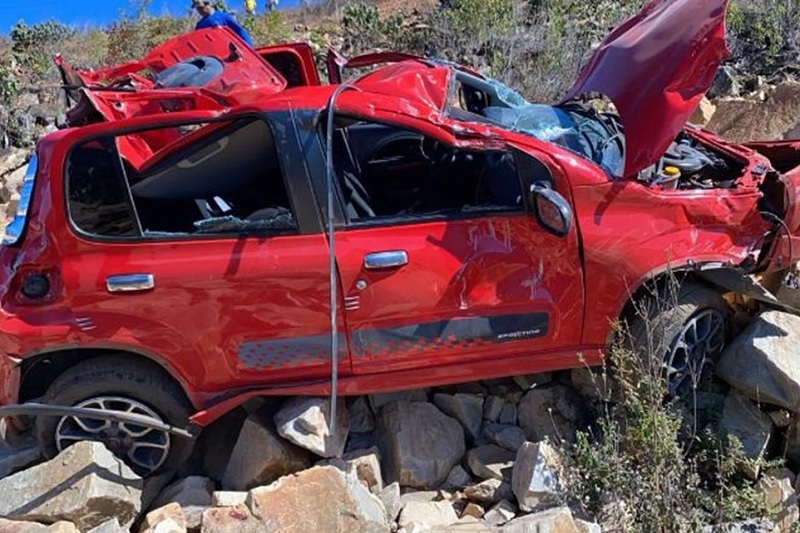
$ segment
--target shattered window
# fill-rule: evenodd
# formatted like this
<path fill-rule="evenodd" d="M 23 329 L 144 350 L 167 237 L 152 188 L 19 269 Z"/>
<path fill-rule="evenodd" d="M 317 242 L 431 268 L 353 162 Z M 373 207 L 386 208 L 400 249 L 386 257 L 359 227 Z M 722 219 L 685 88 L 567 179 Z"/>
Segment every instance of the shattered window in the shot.
<path fill-rule="evenodd" d="M 479 214 L 502 212 L 520 212 L 524 210 L 520 178 L 513 154 L 500 150 L 472 150 L 458 148 L 411 130 L 371 122 L 342 120 L 334 132 L 334 163 L 347 215 L 350 221 L 359 221 L 414 217 L 445 216 L 473 216 Z"/>
<path fill-rule="evenodd" d="M 69 213 L 76 227 L 87 234 L 106 237 L 152 238 L 226 234 L 274 234 L 297 231 L 297 226 L 269 125 L 261 120 L 248 119 L 229 122 L 191 125 L 150 130 L 87 142 L 73 149 L 67 164 Z"/>

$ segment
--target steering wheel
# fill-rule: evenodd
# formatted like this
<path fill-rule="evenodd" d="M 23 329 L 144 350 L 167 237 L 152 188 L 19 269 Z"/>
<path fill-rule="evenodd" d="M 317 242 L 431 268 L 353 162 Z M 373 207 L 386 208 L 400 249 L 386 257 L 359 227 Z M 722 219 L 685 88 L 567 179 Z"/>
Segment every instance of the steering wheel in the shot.
<path fill-rule="evenodd" d="M 423 137 L 420 149 L 422 154 L 428 161 L 431 166 L 447 166 L 455 163 L 457 151 L 451 147 L 431 137 Z"/>

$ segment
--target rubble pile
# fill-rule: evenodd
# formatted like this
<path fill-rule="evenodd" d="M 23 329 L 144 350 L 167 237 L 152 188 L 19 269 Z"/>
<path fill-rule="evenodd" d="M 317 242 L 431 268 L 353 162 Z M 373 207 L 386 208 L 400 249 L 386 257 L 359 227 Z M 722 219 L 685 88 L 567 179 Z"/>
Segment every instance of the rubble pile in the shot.
<path fill-rule="evenodd" d="M 248 407 L 248 413 L 218 423 L 228 425 L 199 446 L 199 455 L 179 476 L 172 472 L 142 480 L 100 443 L 83 442 L 72 446 L 50 461 L 38 464 L 38 453 L 27 443 L 0 451 L 0 495 L 0 532 L 116 533 L 247 533 L 251 532 L 386 533 L 526 532 L 530 531 L 585 532 L 612 531 L 625 520 L 625 508 L 609 506 L 610 511 L 594 518 L 568 499 L 569 469 L 560 451 L 591 418 L 589 407 L 608 392 L 594 385 L 590 368 L 578 370 L 485 381 L 457 386 L 348 398 L 333 425 L 328 398 L 289 398 L 277 405 L 266 401 Z M 794 415 L 800 408 L 800 363 L 791 355 L 800 338 L 800 317 L 769 310 L 752 322 L 725 352 L 717 373 L 731 388 L 726 394 L 705 392 L 701 404 L 719 409 L 719 432 L 738 436 L 748 457 L 756 459 L 783 445 L 791 464 L 800 464 L 800 427 Z M 748 473 L 779 520 L 732 524 L 726 530 L 787 531 L 800 520 L 796 474 L 787 468 Z"/>

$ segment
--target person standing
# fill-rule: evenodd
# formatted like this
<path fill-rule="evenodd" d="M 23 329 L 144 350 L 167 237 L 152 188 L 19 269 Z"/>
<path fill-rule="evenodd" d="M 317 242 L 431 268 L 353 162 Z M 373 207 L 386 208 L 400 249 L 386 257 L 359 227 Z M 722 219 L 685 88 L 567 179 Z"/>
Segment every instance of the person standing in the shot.
<path fill-rule="evenodd" d="M 250 46 L 253 46 L 252 39 L 246 29 L 241 26 L 230 14 L 220 11 L 216 11 L 212 5 L 210 0 L 193 0 L 192 5 L 201 16 L 195 27 L 196 30 L 217 27 L 227 27 L 232 30 Z"/>

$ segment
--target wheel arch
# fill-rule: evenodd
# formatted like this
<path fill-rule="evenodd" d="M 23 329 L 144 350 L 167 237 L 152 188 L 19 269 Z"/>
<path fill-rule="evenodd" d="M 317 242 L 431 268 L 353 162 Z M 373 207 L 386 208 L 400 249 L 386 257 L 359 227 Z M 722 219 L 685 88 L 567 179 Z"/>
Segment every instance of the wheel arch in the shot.
<path fill-rule="evenodd" d="M 51 347 L 44 351 L 39 351 L 23 358 L 20 367 L 20 384 L 18 398 L 19 404 L 43 396 L 55 379 L 69 369 L 82 362 L 92 359 L 108 357 L 123 357 L 149 367 L 177 385 L 189 403 L 196 409 L 200 402 L 197 393 L 193 392 L 186 378 L 175 368 L 156 356 L 145 351 L 116 346 L 78 347 Z"/>

